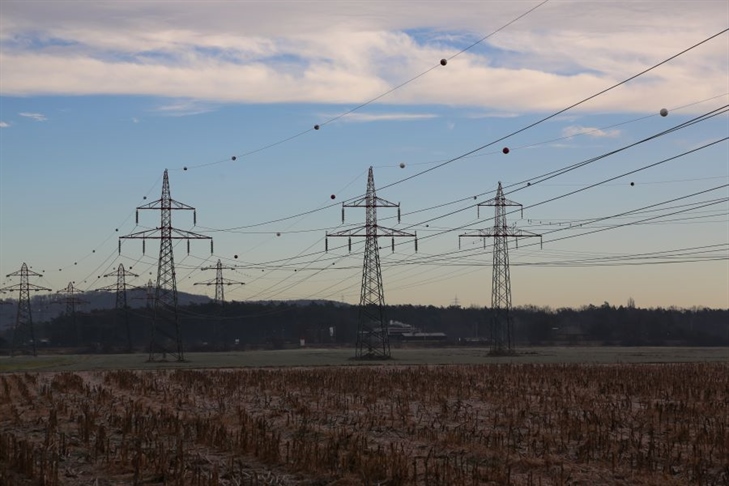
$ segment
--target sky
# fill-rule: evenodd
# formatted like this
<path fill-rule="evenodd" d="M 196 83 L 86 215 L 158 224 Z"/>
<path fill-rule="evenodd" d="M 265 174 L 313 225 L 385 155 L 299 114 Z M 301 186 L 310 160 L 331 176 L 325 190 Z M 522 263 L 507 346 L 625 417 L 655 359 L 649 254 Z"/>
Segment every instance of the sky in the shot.
<path fill-rule="evenodd" d="M 417 253 L 414 238 L 380 239 L 380 257 L 387 304 L 490 306 L 493 241 L 476 236 L 493 226 L 494 207 L 477 205 L 492 198 L 500 181 L 508 199 L 523 204 L 506 214 L 512 230 L 543 235 L 509 242 L 513 304 L 559 307 L 626 303 L 631 297 L 639 307 L 729 307 L 729 38 L 729 4 L 725 1 L 233 1 L 1 1 L 0 6 L 0 285 L 19 284 L 18 277 L 5 277 L 26 263 L 41 276 L 30 280 L 56 294 L 71 282 L 83 292 L 114 284 L 119 264 L 139 276 L 126 278 L 131 287 L 157 278 L 158 241 L 123 240 L 119 254 L 119 236 L 160 226 L 160 212 L 134 209 L 160 198 L 163 172 L 168 169 L 172 198 L 196 208 L 196 224 L 189 211 L 173 211 L 173 227 L 213 237 L 214 247 L 200 240 L 174 246 L 178 290 L 214 295 L 215 262 L 223 262 L 226 300 L 328 299 L 359 302 L 364 242 L 325 236 L 365 224 L 365 209 L 341 207 L 365 193 L 368 168 L 373 167 L 377 196 L 400 205 L 400 222 L 395 208 L 378 208 L 378 224 L 417 235 Z"/>

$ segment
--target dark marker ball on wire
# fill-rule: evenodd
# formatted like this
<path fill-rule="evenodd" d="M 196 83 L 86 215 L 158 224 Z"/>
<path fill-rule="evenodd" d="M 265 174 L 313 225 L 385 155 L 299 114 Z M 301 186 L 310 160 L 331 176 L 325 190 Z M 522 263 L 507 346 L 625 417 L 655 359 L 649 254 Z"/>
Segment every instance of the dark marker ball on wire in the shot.
<path fill-rule="evenodd" d="M 630 185 L 633 186 L 635 185 L 634 182 L 631 182 Z"/>
<path fill-rule="evenodd" d="M 447 65 L 447 59 L 444 58 L 440 60 L 440 64 L 443 66 Z"/>
<path fill-rule="evenodd" d="M 319 128 L 321 127 L 317 124 L 318 125 L 314 125 L 314 129 L 317 130 L 321 129 Z"/>
<path fill-rule="evenodd" d="M 333 194 L 329 197 L 333 200 L 336 198 L 335 194 Z"/>
<path fill-rule="evenodd" d="M 237 253 L 235 256 L 234 254 L 234 259 L 237 259 L 238 257 Z"/>
<path fill-rule="evenodd" d="M 232 156 L 231 159 L 232 161 L 236 161 L 237 157 L 236 156 Z"/>
<path fill-rule="evenodd" d="M 507 147 L 504 147 L 502 150 L 503 154 L 508 154 L 510 151 L 511 150 Z"/>
<path fill-rule="evenodd" d="M 666 117 L 668 114 L 668 110 L 665 108 L 663 108 L 660 110 L 660 114 L 662 117 Z"/>
<path fill-rule="evenodd" d="M 189 169 L 185 166 L 184 168 L 183 166 L 183 170 L 186 171 Z"/>

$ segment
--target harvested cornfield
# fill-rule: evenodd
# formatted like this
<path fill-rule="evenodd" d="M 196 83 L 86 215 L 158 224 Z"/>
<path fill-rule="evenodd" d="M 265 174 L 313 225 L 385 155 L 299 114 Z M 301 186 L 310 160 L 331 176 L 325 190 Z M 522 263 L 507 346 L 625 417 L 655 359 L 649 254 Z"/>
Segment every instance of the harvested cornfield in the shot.
<path fill-rule="evenodd" d="M 293 485 L 648 484 L 729 484 L 729 365 L 719 363 L 647 365 L 493 365 L 290 368 L 215 370 L 106 371 L 67 373 L 21 373 L 0 375 L 0 484 L 78 484 Z"/>

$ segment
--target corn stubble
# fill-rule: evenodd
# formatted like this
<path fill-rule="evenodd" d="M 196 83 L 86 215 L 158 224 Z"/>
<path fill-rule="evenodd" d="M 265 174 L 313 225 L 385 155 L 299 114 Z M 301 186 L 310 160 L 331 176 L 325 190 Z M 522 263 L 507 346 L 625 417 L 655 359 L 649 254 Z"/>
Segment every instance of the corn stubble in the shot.
<path fill-rule="evenodd" d="M 729 484 L 729 365 L 704 363 L 652 365 L 503 365 L 254 369 L 230 370 L 115 371 L 72 373 L 24 373 L 0 375 L 0 485 L 116 484 L 225 485 L 426 485 L 514 484 L 519 485 L 614 484 Z"/>

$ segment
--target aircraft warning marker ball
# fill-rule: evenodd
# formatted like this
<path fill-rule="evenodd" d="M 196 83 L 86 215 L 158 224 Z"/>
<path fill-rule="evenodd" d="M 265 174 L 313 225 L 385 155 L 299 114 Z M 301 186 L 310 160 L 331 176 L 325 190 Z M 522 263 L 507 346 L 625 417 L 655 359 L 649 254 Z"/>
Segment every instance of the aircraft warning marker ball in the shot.
<path fill-rule="evenodd" d="M 183 167 L 184 172 L 185 171 L 189 170 L 188 169 L 187 166 Z"/>
<path fill-rule="evenodd" d="M 444 58 L 440 60 L 440 64 L 443 66 L 447 65 L 447 59 Z"/>
<path fill-rule="evenodd" d="M 232 156 L 231 159 L 233 161 L 234 161 L 238 158 L 236 156 Z"/>
<path fill-rule="evenodd" d="M 321 129 L 320 128 L 320 127 L 317 123 L 315 126 L 314 124 L 314 129 L 317 130 Z"/>
<path fill-rule="evenodd" d="M 280 231 L 279 233 L 278 231 L 276 234 L 277 237 L 280 237 L 281 235 Z"/>
<path fill-rule="evenodd" d="M 336 198 L 335 194 L 333 194 L 329 197 L 333 200 Z"/>
<path fill-rule="evenodd" d="M 508 154 L 510 150 L 508 147 L 504 147 L 502 150 L 502 151 L 504 154 Z"/>
<path fill-rule="evenodd" d="M 633 186 L 635 185 L 634 182 L 631 182 L 630 185 Z"/>
<path fill-rule="evenodd" d="M 405 163 L 401 162 L 399 165 L 399 166 L 401 169 L 405 168 Z"/>
<path fill-rule="evenodd" d="M 666 117 L 668 114 L 668 110 L 665 108 L 663 108 L 660 110 L 660 114 L 662 117 Z"/>
<path fill-rule="evenodd" d="M 238 257 L 237 253 L 235 256 L 234 254 L 234 259 L 237 259 Z"/>

